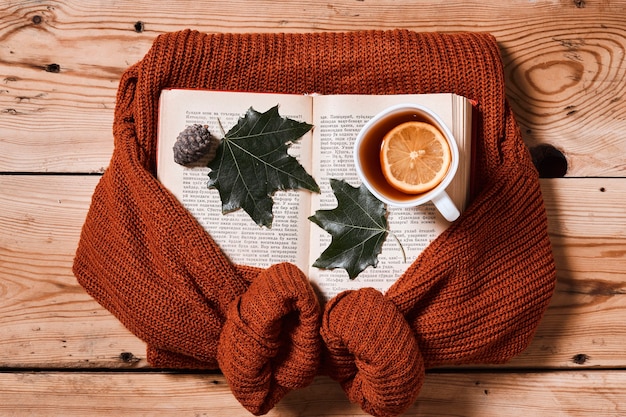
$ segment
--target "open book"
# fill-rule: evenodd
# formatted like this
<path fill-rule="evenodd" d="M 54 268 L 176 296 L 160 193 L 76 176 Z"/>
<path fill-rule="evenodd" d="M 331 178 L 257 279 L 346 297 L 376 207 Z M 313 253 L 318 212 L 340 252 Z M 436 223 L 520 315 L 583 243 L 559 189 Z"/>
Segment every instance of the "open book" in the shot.
<path fill-rule="evenodd" d="M 432 203 L 413 208 L 387 208 L 389 229 L 398 239 L 402 246 L 390 236 L 386 239 L 376 268 L 369 267 L 351 281 L 344 269 L 322 270 L 311 266 L 330 243 L 331 236 L 307 218 L 317 210 L 337 207 L 329 182 L 330 178 L 343 179 L 353 186 L 360 184 L 353 162 L 353 144 L 360 129 L 372 116 L 389 106 L 400 103 L 418 103 L 433 109 L 451 130 L 459 145 L 460 165 L 454 180 L 446 190 L 462 212 L 467 203 L 470 183 L 472 105 L 468 99 L 452 94 L 398 95 L 301 95 L 176 89 L 162 91 L 160 102 L 158 138 L 157 177 L 193 215 L 234 263 L 266 267 L 279 262 L 293 262 L 309 277 L 322 299 L 329 299 L 343 290 L 372 286 L 383 292 L 403 273 L 425 247 L 450 225 L 439 215 Z M 281 116 L 312 124 L 314 128 L 288 150 L 315 179 L 321 190 L 320 194 L 302 190 L 279 191 L 274 194 L 274 218 L 272 228 L 260 228 L 243 210 L 222 214 L 218 191 L 207 187 L 209 167 L 184 167 L 175 163 L 172 148 L 178 135 L 188 124 L 206 124 L 214 135 L 221 137 L 220 122 L 226 132 L 252 107 L 262 113 L 277 104 Z"/>

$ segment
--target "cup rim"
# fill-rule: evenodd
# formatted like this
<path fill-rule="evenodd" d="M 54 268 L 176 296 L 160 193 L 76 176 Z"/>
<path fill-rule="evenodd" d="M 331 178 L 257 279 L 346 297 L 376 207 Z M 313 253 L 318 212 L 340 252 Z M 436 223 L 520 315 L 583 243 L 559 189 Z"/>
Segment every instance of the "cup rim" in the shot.
<path fill-rule="evenodd" d="M 375 197 L 384 203 L 396 207 L 412 207 L 421 205 L 429 201 L 444 192 L 454 178 L 458 169 L 460 155 L 456 139 L 448 127 L 437 113 L 426 106 L 415 103 L 400 103 L 385 108 L 374 116 L 362 127 L 357 136 L 354 144 L 353 153 L 356 170 L 361 181 Z M 379 193 L 364 175 L 359 155 L 360 146 L 367 131 L 382 120 L 392 114 L 405 109 L 414 110 L 424 113 L 435 122 L 448 142 L 451 149 L 451 164 L 443 180 L 436 186 L 430 190 L 422 194 L 418 194 L 413 198 L 401 201 L 390 199 Z"/>

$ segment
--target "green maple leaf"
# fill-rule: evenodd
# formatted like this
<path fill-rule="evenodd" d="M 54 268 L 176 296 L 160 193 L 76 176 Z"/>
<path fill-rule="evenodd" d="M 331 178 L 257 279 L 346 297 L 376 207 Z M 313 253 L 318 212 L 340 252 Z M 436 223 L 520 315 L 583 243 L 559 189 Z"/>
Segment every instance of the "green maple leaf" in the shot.
<path fill-rule="evenodd" d="M 297 160 L 287 153 L 288 148 L 312 128 L 312 125 L 279 116 L 278 105 L 263 113 L 258 112 L 250 107 L 245 116 L 239 119 L 237 124 L 228 131 L 218 147 L 215 158 L 207 165 L 210 169 L 208 187 L 218 189 L 222 204 L 222 212 L 226 213 L 242 208 L 260 226 L 271 227 L 273 216 L 273 193 L 278 190 L 303 189 L 319 192 L 318 185 Z"/>
<path fill-rule="evenodd" d="M 337 200 L 337 207 L 331 210 L 319 210 L 309 219 L 333 236 L 330 244 L 312 266 L 327 269 L 342 268 L 347 271 L 350 279 L 354 279 L 365 269 L 369 266 L 376 267 L 383 244 L 388 234 L 388 229 L 385 205 L 377 199 L 362 185 L 358 188 L 353 187 L 343 180 L 331 179 L 330 183 Z"/>

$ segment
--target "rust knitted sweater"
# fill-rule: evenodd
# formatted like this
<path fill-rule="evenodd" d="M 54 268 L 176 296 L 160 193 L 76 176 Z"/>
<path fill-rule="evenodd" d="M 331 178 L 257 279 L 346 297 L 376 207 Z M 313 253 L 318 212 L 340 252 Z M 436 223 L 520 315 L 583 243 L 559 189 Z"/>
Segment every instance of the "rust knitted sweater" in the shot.
<path fill-rule="evenodd" d="M 74 272 L 82 287 L 148 345 L 148 361 L 156 367 L 221 369 L 238 400 L 253 414 L 267 413 L 288 391 L 306 386 L 317 374 L 327 374 L 340 383 L 349 398 L 374 416 L 393 416 L 401 413 L 416 400 L 427 368 L 441 365 L 504 362 L 527 347 L 554 291 L 555 270 L 538 179 L 505 96 L 504 75 L 497 44 L 491 35 L 474 33 L 452 34 L 416 33 L 406 30 L 302 34 L 203 34 L 188 30 L 159 36 L 145 58 L 124 73 L 119 86 L 113 130 L 116 145 L 111 162 L 95 190 L 75 258 Z M 381 94 L 453 92 L 478 102 L 477 191 L 472 203 L 459 219 L 426 249 L 384 295 L 373 289 L 343 292 L 322 309 L 304 273 L 286 262 L 264 269 L 232 264 L 204 229 L 155 178 L 155 153 L 159 93 L 165 88 L 195 88 L 292 93 L 354 93 Z"/>

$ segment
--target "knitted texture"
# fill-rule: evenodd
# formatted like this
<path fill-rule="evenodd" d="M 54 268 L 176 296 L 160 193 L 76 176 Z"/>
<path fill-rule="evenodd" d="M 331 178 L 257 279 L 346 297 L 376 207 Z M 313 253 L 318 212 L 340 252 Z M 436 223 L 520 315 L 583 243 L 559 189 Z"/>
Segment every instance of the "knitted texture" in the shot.
<path fill-rule="evenodd" d="M 479 33 L 441 34 L 397 30 L 342 33 L 274 34 L 203 34 L 188 30 L 159 36 L 145 58 L 124 72 L 119 87 L 113 128 L 115 147 L 111 162 L 94 192 L 76 254 L 74 272 L 82 287 L 148 345 L 148 361 L 156 367 L 222 369 L 236 398 L 253 414 L 265 414 L 290 390 L 307 386 L 317 374 L 326 373 L 339 382 L 350 399 L 375 416 L 399 415 L 414 402 L 424 381 L 424 369 L 439 365 L 504 362 L 522 351 L 529 343 L 553 293 L 556 275 L 538 178 L 505 96 L 503 70 L 497 45 L 492 35 Z M 284 263 L 265 269 L 232 264 L 203 228 L 155 178 L 156 136 L 159 94 L 163 88 L 201 88 L 219 90 L 333 94 L 350 93 L 383 94 L 451 92 L 477 102 L 476 193 L 468 209 L 420 255 L 384 295 L 371 288 L 344 292 L 326 304 L 323 314 L 307 278 L 295 266 Z"/>

